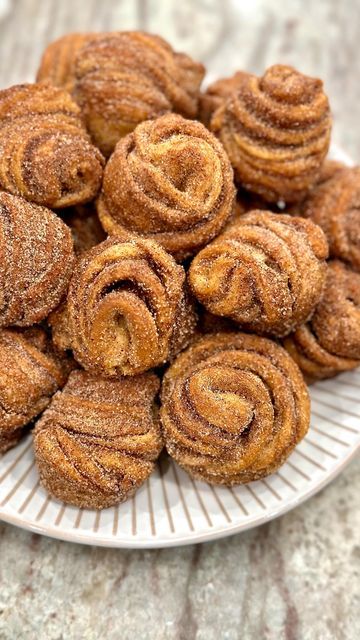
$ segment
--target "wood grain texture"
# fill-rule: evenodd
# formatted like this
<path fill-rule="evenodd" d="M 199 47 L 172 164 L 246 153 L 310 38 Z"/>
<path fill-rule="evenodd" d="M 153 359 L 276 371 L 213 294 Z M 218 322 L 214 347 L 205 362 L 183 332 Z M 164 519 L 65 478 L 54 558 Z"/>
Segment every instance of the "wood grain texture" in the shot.
<path fill-rule="evenodd" d="M 359 494 L 360 464 L 354 463 L 339 479 L 319 495 L 293 512 L 270 524 L 231 539 L 195 547 L 149 552 L 87 548 L 38 537 L 6 525 L 0 525 L 0 639 L 72 640 L 105 638 L 115 640 L 238 640 L 354 640 L 360 637 L 358 590 L 360 566 L 360 549 L 357 533 L 360 528 Z M 360 4 L 351 0 L 276 0 L 101 0 L 11 0 L 0 3 L 0 85 L 4 87 L 14 83 L 33 79 L 43 48 L 49 41 L 68 31 L 140 28 L 159 33 L 169 39 L 173 45 L 204 61 L 208 68 L 208 81 L 242 68 L 261 73 L 267 65 L 277 62 L 291 63 L 305 72 L 323 77 L 335 119 L 334 139 L 360 162 L 360 131 L 358 112 L 360 101 L 360 53 Z"/>

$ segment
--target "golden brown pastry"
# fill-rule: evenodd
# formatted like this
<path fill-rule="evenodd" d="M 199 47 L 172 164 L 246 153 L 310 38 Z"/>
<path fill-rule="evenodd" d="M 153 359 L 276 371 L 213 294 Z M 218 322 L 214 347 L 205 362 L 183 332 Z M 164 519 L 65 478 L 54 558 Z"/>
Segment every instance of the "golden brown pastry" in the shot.
<path fill-rule="evenodd" d="M 328 249 L 325 236 L 318 226 L 303 218 L 260 211 L 254 211 L 244 215 L 231 227 L 206 247 L 194 258 L 189 271 L 189 282 L 194 295 L 211 313 L 231 318 L 247 330 L 279 336 L 286 335 L 294 328 L 304 323 L 313 312 L 320 299 L 325 281 Z"/>
<path fill-rule="evenodd" d="M 199 88 L 204 74 L 204 67 L 184 54 L 177 53 L 160 37 L 138 31 L 106 33 L 91 41 L 79 51 L 74 64 L 76 79 L 73 94 L 84 114 L 86 125 L 95 143 L 105 155 L 110 155 L 119 139 L 134 129 L 138 123 L 158 116 L 170 111 L 174 111 L 190 118 L 196 117 L 198 107 Z"/>
<path fill-rule="evenodd" d="M 108 233 L 126 239 L 137 234 L 154 239 L 179 260 L 194 254 L 198 249 L 219 233 L 231 214 L 235 193 L 231 166 L 222 146 L 216 139 L 201 123 L 187 120 L 175 114 L 169 114 L 158 119 L 140 124 L 134 132 L 119 142 L 105 169 L 103 185 L 98 204 L 98 211 L 101 223 Z"/>
<path fill-rule="evenodd" d="M 229 156 L 239 183 L 248 190 L 257 193 L 270 202 L 280 200 L 292 202 L 301 200 L 318 179 L 322 163 L 328 150 L 330 138 L 331 122 L 328 100 L 322 89 L 322 81 L 303 75 L 291 67 L 276 65 L 269 68 L 261 79 L 250 75 L 243 79 L 238 89 L 214 114 L 209 127 L 218 135 Z"/>
<path fill-rule="evenodd" d="M 284 341 L 284 346 L 300 367 L 308 381 L 327 378 L 331 377 L 342 371 L 350 370 L 360 365 L 360 274 L 353 271 L 340 261 L 330 261 L 324 294 L 310 322 L 304 326 L 299 328 Z"/>
<path fill-rule="evenodd" d="M 249 482 L 266 476 L 273 472 L 281 465 L 308 430 L 310 415 L 309 397 L 305 383 L 297 366 L 284 349 L 268 339 L 242 333 L 207 335 L 181 354 L 168 370 L 163 380 L 161 418 L 165 445 L 170 455 L 192 476 L 214 484 L 232 485 Z"/>
<path fill-rule="evenodd" d="M 74 86 L 75 74 L 74 66 L 77 55 L 80 51 L 88 42 L 101 36 L 101 34 L 95 33 L 69 33 L 50 43 L 45 50 L 42 56 L 39 68 L 37 72 L 36 81 L 50 84 L 64 89 L 71 92 Z"/>
<path fill-rule="evenodd" d="M 167 361 L 188 344 L 195 325 L 195 316 L 191 306 L 187 303 L 184 269 L 176 264 L 172 257 L 153 241 L 142 239 L 125 243 L 112 237 L 82 255 L 76 266 L 69 287 L 66 311 L 61 310 L 50 319 L 53 329 L 53 339 L 59 349 L 72 348 L 76 359 L 87 370 L 108 377 L 140 373 Z"/>
<path fill-rule="evenodd" d="M 106 234 L 101 225 L 97 215 L 96 210 L 92 204 L 88 205 L 80 205 L 63 211 L 63 221 L 70 227 L 74 243 L 75 254 L 79 255 L 106 239 Z"/>
<path fill-rule="evenodd" d="M 50 405 L 36 425 L 34 432 L 35 456 L 42 484 L 53 497 L 82 508 L 102 509 L 119 503 L 131 496 L 150 475 L 162 447 L 162 441 L 157 413 L 154 401 L 159 387 L 158 378 L 152 373 L 116 380 L 107 380 L 93 376 L 83 371 L 75 371 L 71 375 L 63 391 L 56 394 Z"/>
<path fill-rule="evenodd" d="M 244 79 L 248 77 L 248 73 L 241 71 L 237 71 L 231 77 L 219 79 L 210 85 L 208 87 L 204 93 L 200 94 L 199 107 L 199 119 L 207 126 L 209 126 L 212 116 L 217 109 L 235 92 L 239 89 Z"/>
<path fill-rule="evenodd" d="M 12 325 L 29 326 L 44 319 L 59 303 L 66 291 L 73 268 L 74 258 L 73 245 L 70 231 L 64 223 L 50 210 L 30 203 L 19 197 L 0 191 L 0 327 Z"/>
<path fill-rule="evenodd" d="M 333 177 L 325 181 L 312 191 L 301 207 L 302 215 L 310 218 L 323 229 L 328 239 L 331 256 L 348 262 L 355 269 L 360 271 L 360 167 L 345 168 L 336 172 Z"/>
<path fill-rule="evenodd" d="M 61 208 L 89 201 L 95 197 L 100 187 L 104 160 L 99 151 L 92 145 L 83 125 L 79 108 L 67 92 L 51 86 L 39 84 L 22 84 L 0 91 L 0 188 L 39 204 L 54 208 Z"/>
<path fill-rule="evenodd" d="M 0 454 L 16 444 L 24 433 L 24 427 L 40 413 L 45 409 L 54 393 L 64 385 L 73 365 L 70 360 L 56 355 L 44 330 L 38 327 L 24 330 L 8 329 L 0 329 Z"/>

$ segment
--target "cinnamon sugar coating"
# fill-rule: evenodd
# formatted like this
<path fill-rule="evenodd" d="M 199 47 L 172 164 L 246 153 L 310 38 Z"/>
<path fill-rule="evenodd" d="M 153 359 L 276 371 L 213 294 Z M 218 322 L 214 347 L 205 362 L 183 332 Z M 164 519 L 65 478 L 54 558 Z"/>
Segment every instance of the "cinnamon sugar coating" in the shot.
<path fill-rule="evenodd" d="M 95 33 L 70 33 L 63 36 L 49 44 L 44 51 L 41 59 L 39 68 L 37 72 L 36 81 L 50 84 L 54 86 L 59 87 L 71 92 L 74 88 L 75 72 L 74 66 L 77 55 L 80 51 L 88 42 L 101 36 L 101 34 Z"/>
<path fill-rule="evenodd" d="M 139 122 L 173 111 L 193 119 L 197 115 L 199 90 L 204 73 L 203 65 L 194 61 L 187 55 L 175 52 L 161 37 L 138 31 L 106 33 L 92 40 L 78 52 L 74 64 L 76 78 L 73 93 L 75 99 L 81 107 L 87 127 L 95 143 L 106 156 L 111 154 L 118 140 L 133 130 Z"/>
<path fill-rule="evenodd" d="M 306 217 L 310 218 L 323 229 L 328 239 L 331 256 L 348 262 L 355 269 L 360 271 L 360 167 L 345 168 L 336 172 L 331 178 L 323 182 L 312 191 L 301 206 L 302 214 Z"/>
<path fill-rule="evenodd" d="M 76 266 L 70 284 L 65 312 L 61 309 L 50 319 L 53 329 L 53 340 L 59 349 L 72 348 L 76 359 L 87 370 L 108 377 L 140 373 L 165 362 L 187 345 L 193 332 L 196 319 L 193 309 L 188 302 L 185 286 L 185 273 L 182 267 L 176 264 L 172 257 L 153 241 L 142 239 L 125 243 L 112 237 L 82 255 Z"/>
<path fill-rule="evenodd" d="M 309 427 L 310 405 L 307 388 L 297 366 L 284 349 L 268 339 L 241 333 L 220 333 L 204 337 L 181 354 L 168 370 L 163 379 L 161 417 L 165 445 L 170 455 L 192 476 L 214 484 L 234 485 L 248 482 L 267 476 L 278 468 L 305 435 Z"/>
<path fill-rule="evenodd" d="M 217 235 L 231 215 L 235 192 L 232 171 L 229 161 L 220 143 L 201 123 L 187 120 L 175 114 L 169 114 L 156 120 L 142 123 L 132 133 L 119 142 L 105 169 L 103 185 L 98 204 L 98 213 L 102 224 L 106 231 L 123 239 L 138 235 L 154 239 L 179 260 L 192 255 L 202 246 Z"/>
<path fill-rule="evenodd" d="M 42 484 L 53 497 L 81 508 L 102 509 L 119 503 L 131 496 L 150 475 L 162 447 L 161 433 L 154 400 L 159 388 L 158 378 L 151 372 L 131 378 L 122 378 L 114 381 L 93 376 L 83 371 L 76 371 L 71 374 L 63 391 L 56 394 L 50 405 L 36 425 L 34 432 L 35 457 Z"/>
<path fill-rule="evenodd" d="M 43 411 L 50 401 L 52 395 L 64 385 L 73 365 L 69 359 L 58 356 L 53 349 L 51 343 L 44 330 L 38 327 L 23 330 L 11 329 L 0 329 L 0 454 L 16 444 L 24 434 L 24 427 Z"/>
<path fill-rule="evenodd" d="M 328 270 L 325 290 L 322 298 L 310 322 L 296 331 L 285 340 L 284 346 L 297 363 L 309 381 L 331 377 L 342 371 L 350 370 L 360 365 L 360 274 L 353 271 L 340 261 L 330 261 Z"/>
<path fill-rule="evenodd" d="M 15 85 L 0 92 L 0 188 L 39 204 L 54 208 L 60 208 L 89 201 L 94 198 L 99 190 L 102 176 L 103 158 L 98 150 L 92 145 L 83 125 L 79 108 L 66 91 L 48 85 L 36 84 Z"/>
<path fill-rule="evenodd" d="M 212 116 L 217 109 L 235 92 L 236 92 L 241 85 L 244 79 L 248 77 L 248 73 L 241 71 L 236 71 L 231 77 L 219 79 L 210 85 L 208 87 L 204 93 L 200 94 L 199 107 L 199 119 L 207 126 L 209 126 Z"/>
<path fill-rule="evenodd" d="M 46 318 L 50 311 L 56 308 L 66 291 L 72 271 L 74 262 L 73 244 L 70 231 L 64 223 L 50 210 L 27 202 L 22 198 L 0 191 L 0 327 L 12 325 L 29 326 Z"/>
<path fill-rule="evenodd" d="M 322 163 L 328 150 L 330 140 L 331 122 L 328 100 L 323 90 L 321 81 L 301 74 L 290 66 L 274 65 L 268 69 L 261 78 L 249 75 L 244 77 L 238 88 L 214 114 L 210 124 L 210 129 L 216 133 L 226 149 L 234 169 L 237 181 L 245 188 L 260 195 L 269 202 L 281 200 L 292 202 L 301 200 L 317 181 Z"/>
<path fill-rule="evenodd" d="M 324 234 L 318 226 L 301 218 L 261 211 L 254 211 L 244 215 L 232 226 L 206 247 L 194 258 L 189 271 L 189 283 L 196 298 L 213 314 L 231 318 L 247 330 L 279 336 L 285 335 L 305 322 L 312 313 L 320 299 L 325 282 L 328 247 Z"/>
<path fill-rule="evenodd" d="M 75 254 L 79 255 L 106 239 L 106 234 L 103 229 L 98 218 L 95 207 L 92 204 L 88 205 L 79 205 L 63 211 L 62 219 L 70 227 L 74 243 Z"/>

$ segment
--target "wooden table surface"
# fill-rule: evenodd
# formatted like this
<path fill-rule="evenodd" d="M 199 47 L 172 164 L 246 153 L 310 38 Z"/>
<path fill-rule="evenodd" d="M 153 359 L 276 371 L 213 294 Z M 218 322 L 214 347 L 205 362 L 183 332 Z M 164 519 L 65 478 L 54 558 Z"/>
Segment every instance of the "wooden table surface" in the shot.
<path fill-rule="evenodd" d="M 360 516 L 359 497 L 360 466 L 357 460 L 332 485 L 298 509 L 269 524 L 226 540 L 186 548 L 144 552 L 89 548 L 43 538 L 0 523 L 0 640 L 76 640 L 105 638 L 109 640 L 357 640 L 360 636 L 359 578 L 360 568 Z M 0 87 L 33 80 L 42 50 L 49 41 L 68 31 L 143 29 L 165 36 L 175 48 L 186 51 L 207 64 L 209 81 L 240 68 L 259 73 L 274 62 L 289 63 L 324 80 L 334 116 L 334 138 L 356 161 L 360 161 L 360 2 L 356 0 L 174 0 L 0 0 Z"/>

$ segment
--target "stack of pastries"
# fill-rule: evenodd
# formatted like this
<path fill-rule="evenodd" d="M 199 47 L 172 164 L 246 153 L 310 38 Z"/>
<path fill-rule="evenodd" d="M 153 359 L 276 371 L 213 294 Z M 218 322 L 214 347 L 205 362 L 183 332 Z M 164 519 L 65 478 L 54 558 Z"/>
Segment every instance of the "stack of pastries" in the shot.
<path fill-rule="evenodd" d="M 71 33 L 48 46 L 41 60 L 35 83 L 14 86 L 0 92 L 0 389 L 0 453 L 17 444 L 31 426 L 36 460 L 42 484 L 54 498 L 85 508 L 103 509 L 129 498 L 150 475 L 163 448 L 191 476 L 213 484 L 236 485 L 264 477 L 277 470 L 308 431 L 310 418 L 308 384 L 360 365 L 360 170 L 327 159 L 331 130 L 330 107 L 321 82 L 283 64 L 270 67 L 261 78 L 241 71 L 200 91 L 205 70 L 202 64 L 175 50 L 160 37 L 140 32 Z"/>

